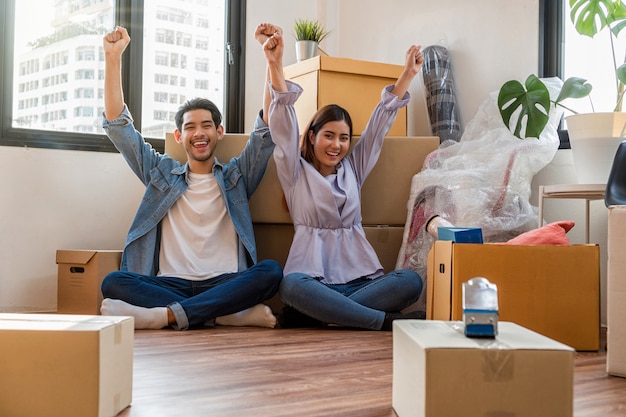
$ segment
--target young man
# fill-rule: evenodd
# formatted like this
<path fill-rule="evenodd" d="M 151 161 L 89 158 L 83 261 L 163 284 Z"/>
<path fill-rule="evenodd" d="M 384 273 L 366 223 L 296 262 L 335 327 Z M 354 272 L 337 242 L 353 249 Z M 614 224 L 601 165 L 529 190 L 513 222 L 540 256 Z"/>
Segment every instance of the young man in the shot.
<path fill-rule="evenodd" d="M 184 165 L 155 151 L 134 127 L 131 116 L 124 102 L 121 80 L 121 56 L 131 40 L 125 28 L 118 27 L 103 37 L 105 57 L 105 106 L 103 126 L 107 135 L 146 187 L 146 191 L 127 236 L 120 270 L 108 274 L 102 283 L 103 300 L 101 311 L 103 315 L 128 315 L 134 317 L 136 329 L 158 329 L 168 326 L 181 330 L 194 326 L 209 325 L 257 326 L 274 327 L 277 321 L 269 307 L 261 304 L 276 293 L 283 275 L 279 263 L 268 260 L 258 262 L 248 200 L 260 182 L 274 148 L 268 128 L 266 103 L 246 146 L 239 157 L 223 165 L 214 156 L 216 147 L 224 135 L 220 112 L 210 100 L 195 98 L 182 105 L 176 115 L 175 139 L 185 148 L 189 162 Z M 268 37 L 261 32 L 258 37 Z"/>

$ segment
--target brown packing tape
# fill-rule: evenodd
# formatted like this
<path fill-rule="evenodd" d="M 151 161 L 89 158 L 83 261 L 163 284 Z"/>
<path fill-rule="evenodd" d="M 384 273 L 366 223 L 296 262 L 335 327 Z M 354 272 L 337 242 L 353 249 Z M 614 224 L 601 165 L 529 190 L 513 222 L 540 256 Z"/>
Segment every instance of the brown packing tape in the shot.
<path fill-rule="evenodd" d="M 482 375 L 485 382 L 498 382 L 513 381 L 515 374 L 515 360 L 513 348 L 507 344 L 497 339 L 497 337 L 493 339 L 472 339 L 480 348 L 482 355 Z M 464 326 L 462 322 L 448 322 L 447 325 L 454 331 L 464 336 Z"/>

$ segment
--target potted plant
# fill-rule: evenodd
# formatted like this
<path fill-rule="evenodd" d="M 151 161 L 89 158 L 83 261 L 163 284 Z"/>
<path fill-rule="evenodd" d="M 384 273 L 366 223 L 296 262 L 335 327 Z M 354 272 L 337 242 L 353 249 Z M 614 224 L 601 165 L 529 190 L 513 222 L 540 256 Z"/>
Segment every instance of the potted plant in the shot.
<path fill-rule="evenodd" d="M 612 65 L 615 70 L 616 103 L 613 112 L 598 112 L 583 114 L 575 114 L 566 118 L 568 130 L 578 182 L 583 183 L 606 183 L 616 150 L 620 142 L 625 139 L 626 127 L 626 113 L 622 112 L 624 93 L 624 86 L 626 82 L 626 64 L 617 62 L 614 53 Z M 569 0 L 570 8 L 570 18 L 577 32 L 584 36 L 594 37 L 601 32 L 609 31 L 608 36 L 613 51 L 614 40 L 626 25 L 626 5 L 620 0 Z"/>
<path fill-rule="evenodd" d="M 327 37 L 331 33 L 322 26 L 318 20 L 300 19 L 296 19 L 294 26 L 294 32 L 296 40 L 296 57 L 298 62 L 316 56 L 319 45 L 319 43 Z"/>
<path fill-rule="evenodd" d="M 570 6 L 570 18 L 576 30 L 579 34 L 593 38 L 595 36 L 606 28 L 610 31 L 609 38 L 611 45 L 611 50 L 614 50 L 614 40 L 626 25 L 626 5 L 620 0 L 569 0 Z M 612 56 L 612 64 L 615 69 L 616 103 L 614 108 L 614 112 L 621 112 L 623 106 L 624 86 L 626 83 L 626 63 L 622 63 L 618 65 L 615 55 Z"/>
<path fill-rule="evenodd" d="M 566 118 L 569 136 L 577 179 L 579 183 L 592 184 L 603 184 L 607 182 L 609 172 L 618 146 L 626 137 L 626 113 L 621 112 L 626 80 L 626 63 L 618 65 L 614 55 L 612 64 L 615 69 L 616 104 L 613 112 L 580 114 L 574 113 Z M 569 0 L 571 21 L 579 34 L 592 37 L 605 29 L 610 30 L 609 37 L 613 51 L 614 40 L 626 25 L 626 5 L 620 0 Z M 526 89 L 519 83 L 508 82 L 502 88 L 500 94 L 504 95 L 502 104 L 514 103 L 510 109 L 500 106 L 500 111 L 504 121 L 510 129 L 511 115 L 519 108 L 521 117 L 517 122 L 514 133 L 520 138 L 520 123 L 527 122 L 526 136 L 538 136 L 545 125 L 541 113 L 550 108 L 546 104 L 545 93 L 539 92 L 541 82 L 535 78 L 526 81 Z M 571 91 L 566 80 L 559 98 L 582 97 L 589 94 L 591 85 L 586 93 L 581 84 Z M 581 79 L 575 79 L 571 82 L 579 83 Z M 558 98 L 555 104 L 561 104 Z"/>

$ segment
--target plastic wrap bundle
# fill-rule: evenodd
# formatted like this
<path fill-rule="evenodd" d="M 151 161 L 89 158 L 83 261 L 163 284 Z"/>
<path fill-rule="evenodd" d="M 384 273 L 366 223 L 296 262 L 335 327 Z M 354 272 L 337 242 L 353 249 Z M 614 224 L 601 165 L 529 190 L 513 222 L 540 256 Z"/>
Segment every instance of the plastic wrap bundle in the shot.
<path fill-rule="evenodd" d="M 428 46 L 423 50 L 424 62 L 422 69 L 427 105 L 431 125 L 432 135 L 439 136 L 441 144 L 447 140 L 459 141 L 461 136 L 458 110 L 456 102 L 454 83 L 448 51 L 444 46 Z"/>
<path fill-rule="evenodd" d="M 427 255 L 435 239 L 425 230 L 425 222 L 434 215 L 440 216 L 456 226 L 482 227 L 484 242 L 503 242 L 537 226 L 537 208 L 529 204 L 532 177 L 552 160 L 559 146 L 557 127 L 563 111 L 552 106 L 549 122 L 538 140 L 533 138 L 521 140 L 514 136 L 502 121 L 497 107 L 497 90 L 480 107 L 474 119 L 469 122 L 459 143 L 447 141 L 425 159 L 423 170 L 413 177 L 408 205 L 408 214 L 396 269 L 413 269 L 425 280 L 427 276 Z M 543 79 L 549 90 L 552 100 L 556 99 L 563 81 L 557 78 Z M 424 290 L 416 307 L 424 309 L 426 292 Z"/>

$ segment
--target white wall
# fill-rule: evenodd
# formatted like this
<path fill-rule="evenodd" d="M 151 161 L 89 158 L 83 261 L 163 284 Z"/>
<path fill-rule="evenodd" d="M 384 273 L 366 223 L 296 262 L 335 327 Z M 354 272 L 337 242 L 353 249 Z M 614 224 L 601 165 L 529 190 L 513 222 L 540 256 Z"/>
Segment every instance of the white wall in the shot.
<path fill-rule="evenodd" d="M 317 18 L 333 33 L 320 45 L 328 55 L 361 60 L 403 65 L 406 50 L 410 44 L 431 45 L 442 45 L 448 48 L 454 75 L 461 121 L 464 124 L 473 117 L 478 107 L 486 98 L 489 92 L 496 90 L 508 79 L 524 79 L 531 73 L 536 73 L 538 66 L 538 0 L 517 1 L 513 0 L 384 0 L 319 0 L 311 2 L 287 0 L 270 0 L 266 1 L 248 1 L 246 66 L 257 70 L 246 72 L 246 126 L 251 126 L 261 103 L 264 74 L 264 57 L 252 34 L 258 23 L 269 21 L 282 27 L 287 41 L 284 65 L 295 64 L 295 44 L 292 27 L 296 18 Z M 415 135 L 429 133 L 421 79 L 415 79 L 411 90 L 414 98 L 409 109 L 409 133 Z"/>
<path fill-rule="evenodd" d="M 316 0 L 248 0 L 247 5 L 246 102 L 245 118 L 247 129 L 251 128 L 261 102 L 265 67 L 263 55 L 252 36 L 257 23 L 269 21 L 283 26 L 288 42 L 293 43 L 291 26 L 298 17 L 318 18 L 334 33 L 320 45 L 329 55 L 402 65 L 406 48 L 413 42 L 424 46 L 442 44 L 449 49 L 453 68 L 462 125 L 467 123 L 490 92 L 498 89 L 508 79 L 524 79 L 538 68 L 538 0 L 519 1 L 515 0 Z M 144 188 L 118 154 L 5 147 L 0 147 L 0 174 L 5 179 L 0 186 L 0 312 L 51 311 L 56 309 L 56 277 L 55 250 L 60 249 L 120 249 Z M 572 218 L 578 225 L 569 235 L 575 242 L 583 239 L 583 203 L 552 200 L 546 204 L 546 219 L 553 220 Z M 574 176 L 570 151 L 559 151 L 553 163 L 536 176 L 533 190 L 540 184 L 572 182 Z M 414 98 L 408 113 L 410 135 L 429 134 L 421 82 L 417 79 L 411 89 Z M 603 210 L 594 204 L 595 215 L 592 225 L 592 241 L 606 242 L 606 218 Z M 287 46 L 285 57 L 286 66 L 295 62 L 294 47 Z"/>
<path fill-rule="evenodd" d="M 0 147 L 0 175 L 6 179 L 0 182 L 0 312 L 55 311 L 56 307 L 57 276 L 56 249 L 122 249 L 126 233 L 143 192 L 143 186 L 130 170 L 119 154 L 22 148 L 16 147 Z"/>

